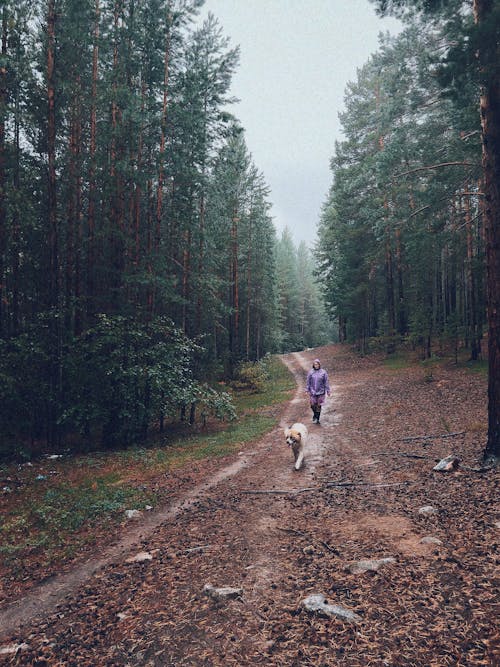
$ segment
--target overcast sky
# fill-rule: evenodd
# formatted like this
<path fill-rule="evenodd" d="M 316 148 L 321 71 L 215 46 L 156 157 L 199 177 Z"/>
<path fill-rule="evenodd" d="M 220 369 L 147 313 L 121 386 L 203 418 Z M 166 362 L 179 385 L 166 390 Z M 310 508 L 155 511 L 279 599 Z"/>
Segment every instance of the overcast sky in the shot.
<path fill-rule="evenodd" d="M 378 48 L 379 32 L 397 33 L 399 24 L 393 19 L 381 19 L 376 16 L 373 5 L 366 0 L 206 0 L 200 20 L 210 12 L 217 18 L 225 36 L 230 37 L 232 46 L 240 45 L 240 65 L 234 77 L 231 92 L 241 101 L 232 108 L 245 130 L 246 142 L 255 163 L 271 190 L 272 213 L 279 235 L 285 226 L 289 228 L 296 244 L 305 240 L 310 246 L 315 241 L 317 222 L 331 183 L 330 160 L 333 154 L 335 140 L 342 138 L 337 114 L 344 109 L 344 93 L 347 82 L 356 80 L 357 71 Z"/>

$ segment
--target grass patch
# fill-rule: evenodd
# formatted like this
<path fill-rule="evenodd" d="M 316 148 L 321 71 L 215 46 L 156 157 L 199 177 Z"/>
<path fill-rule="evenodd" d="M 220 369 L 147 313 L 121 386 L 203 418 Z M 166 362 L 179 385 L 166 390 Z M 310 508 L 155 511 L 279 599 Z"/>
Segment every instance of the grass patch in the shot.
<path fill-rule="evenodd" d="M 1 498 L 0 538 L 0 559 L 13 577 L 25 577 L 30 558 L 39 567 L 47 567 L 56 562 L 70 558 L 122 520 L 124 509 L 142 509 L 145 505 L 158 506 L 169 493 L 168 484 L 164 483 L 166 472 L 186 466 L 195 461 L 222 457 L 240 450 L 245 443 L 262 437 L 276 425 L 275 414 L 280 404 L 290 399 L 296 387 L 293 376 L 277 357 L 271 357 L 266 362 L 267 377 L 263 391 L 256 393 L 242 391 L 235 393 L 234 403 L 240 416 L 236 421 L 216 426 L 212 429 L 194 434 L 187 429 L 175 438 L 150 447 L 137 447 L 119 451 L 111 451 L 51 461 L 42 461 L 31 466 L 0 466 L 2 477 L 15 479 L 19 484 L 13 484 L 11 492 Z"/>
<path fill-rule="evenodd" d="M 468 372 L 480 374 L 487 378 L 488 374 L 488 360 L 483 360 L 471 361 L 469 360 L 462 365 Z"/>
<path fill-rule="evenodd" d="M 386 357 L 383 362 L 383 366 L 388 369 L 397 371 L 411 367 L 414 363 L 410 356 L 401 351 L 399 351 Z"/>
<path fill-rule="evenodd" d="M 238 414 L 251 410 L 256 410 L 263 407 L 279 404 L 290 399 L 296 388 L 294 377 L 283 363 L 277 357 L 273 356 L 266 361 L 266 368 L 268 376 L 265 386 L 264 391 L 258 393 L 240 392 L 233 393 L 233 400 Z"/>

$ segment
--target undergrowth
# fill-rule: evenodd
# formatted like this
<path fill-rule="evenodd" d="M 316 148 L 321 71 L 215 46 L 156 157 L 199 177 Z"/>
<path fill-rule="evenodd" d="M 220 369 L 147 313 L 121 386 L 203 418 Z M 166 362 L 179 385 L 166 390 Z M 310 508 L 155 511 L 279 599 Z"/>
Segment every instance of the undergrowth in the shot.
<path fill-rule="evenodd" d="M 0 475 L 3 480 L 3 495 L 0 499 L 0 556 L 14 578 L 22 578 L 27 560 L 35 559 L 39 567 L 70 558 L 82 548 L 94 542 L 98 532 L 124 520 L 124 510 L 158 506 L 169 494 L 168 483 L 158 483 L 169 471 L 187 466 L 193 462 L 227 455 L 239 450 L 247 442 L 258 439 L 275 426 L 274 408 L 290 398 L 295 386 L 294 378 L 278 358 L 270 357 L 266 362 L 266 379 L 259 392 L 238 390 L 233 399 L 239 419 L 193 433 L 188 427 L 172 436 L 168 434 L 150 445 L 73 457 L 65 457 L 33 464 L 0 466 Z"/>

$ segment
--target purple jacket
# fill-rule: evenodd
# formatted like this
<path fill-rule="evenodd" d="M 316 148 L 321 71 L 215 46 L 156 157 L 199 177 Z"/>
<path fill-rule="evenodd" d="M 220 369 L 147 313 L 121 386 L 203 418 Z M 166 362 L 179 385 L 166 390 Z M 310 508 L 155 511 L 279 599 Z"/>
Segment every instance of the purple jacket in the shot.
<path fill-rule="evenodd" d="M 306 386 L 306 391 L 312 396 L 318 396 L 326 393 L 330 393 L 329 381 L 327 372 L 324 369 L 321 368 L 317 369 L 312 369 L 308 372 Z"/>

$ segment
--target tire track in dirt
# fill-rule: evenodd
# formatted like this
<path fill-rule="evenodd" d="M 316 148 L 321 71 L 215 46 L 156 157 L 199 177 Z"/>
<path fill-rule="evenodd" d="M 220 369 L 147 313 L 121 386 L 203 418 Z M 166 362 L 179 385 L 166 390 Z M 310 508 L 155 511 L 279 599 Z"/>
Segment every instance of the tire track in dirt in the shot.
<path fill-rule="evenodd" d="M 51 578 L 33 588 L 30 593 L 0 609 L 0 642 L 20 628 L 31 624 L 51 613 L 97 573 L 116 561 L 124 561 L 133 549 L 150 536 L 163 524 L 172 521 L 191 507 L 213 489 L 229 479 L 234 478 L 250 467 L 272 468 L 274 487 L 289 491 L 304 486 L 304 480 L 313 478 L 315 468 L 323 456 L 323 442 L 319 434 L 311 433 L 309 440 L 308 453 L 304 468 L 299 476 L 293 469 L 289 452 L 283 445 L 283 428 L 295 421 L 307 421 L 304 413 L 307 408 L 304 391 L 304 374 L 309 362 L 302 353 L 294 353 L 281 358 L 295 377 L 297 384 L 296 396 L 290 401 L 278 427 L 250 449 L 246 448 L 234 462 L 223 468 L 210 478 L 183 494 L 182 498 L 151 515 L 145 517 L 141 524 L 129 528 L 116 545 L 110 547 L 99 557 L 91 559 L 68 572 Z M 270 442 L 280 444 L 278 460 L 270 466 Z M 328 413 L 325 409 L 324 422 L 329 423 Z M 266 484 L 268 480 L 267 473 L 260 484 Z M 261 517 L 260 525 L 266 522 Z"/>

